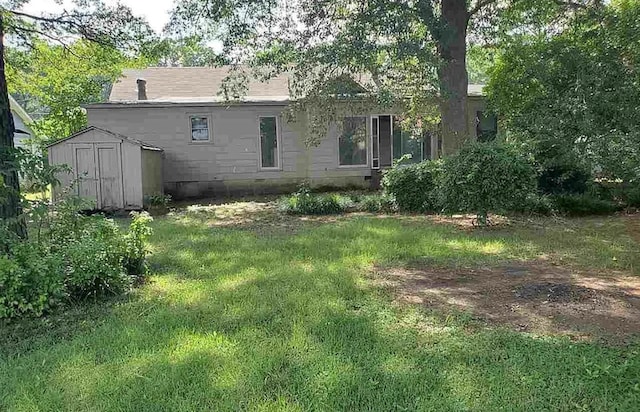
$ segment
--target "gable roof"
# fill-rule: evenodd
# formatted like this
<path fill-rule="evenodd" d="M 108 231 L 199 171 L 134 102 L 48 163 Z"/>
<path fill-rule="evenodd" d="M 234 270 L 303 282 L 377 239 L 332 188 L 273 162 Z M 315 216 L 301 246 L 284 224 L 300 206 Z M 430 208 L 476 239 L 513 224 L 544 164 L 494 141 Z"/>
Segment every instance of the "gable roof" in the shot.
<path fill-rule="evenodd" d="M 163 149 L 155 146 L 149 145 L 141 141 L 119 134 L 106 129 L 95 126 L 89 126 L 63 139 L 54 142 L 47 145 L 46 148 L 54 146 L 72 139 L 93 130 L 95 130 L 106 133 L 116 138 L 139 146 L 146 150 L 159 151 L 163 151 Z"/>
<path fill-rule="evenodd" d="M 220 67 L 157 67 L 142 69 L 128 69 L 123 71 L 123 77 L 114 84 L 109 99 L 109 103 L 168 104 L 225 103 L 225 99 L 219 95 L 223 80 L 230 74 L 231 66 Z M 281 74 L 263 83 L 250 75 L 247 93 L 240 101 L 247 103 L 286 103 L 290 100 L 289 89 L 289 78 L 287 74 Z M 148 99 L 143 101 L 138 101 L 137 82 L 139 78 L 146 80 L 146 91 Z M 469 85 L 469 96 L 482 96 L 483 85 Z"/>
<path fill-rule="evenodd" d="M 222 67 L 158 67 L 142 69 L 128 69 L 123 71 L 123 77 L 114 84 L 109 98 L 109 102 L 126 102 L 137 101 L 137 78 L 146 79 L 147 85 L 146 89 L 148 101 L 167 102 L 212 101 L 225 101 L 219 94 L 223 81 L 230 73 L 231 66 Z M 262 82 L 249 76 L 248 89 L 244 101 L 286 101 L 289 97 L 289 80 L 287 74 L 282 74 L 266 82 Z"/>

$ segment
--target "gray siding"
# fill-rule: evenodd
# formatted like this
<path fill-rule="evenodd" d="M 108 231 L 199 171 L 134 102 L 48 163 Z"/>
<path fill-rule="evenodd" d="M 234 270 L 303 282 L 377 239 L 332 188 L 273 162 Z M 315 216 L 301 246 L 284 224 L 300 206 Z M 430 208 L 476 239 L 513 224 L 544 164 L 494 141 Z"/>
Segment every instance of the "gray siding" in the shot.
<path fill-rule="evenodd" d="M 264 105 L 199 106 L 174 104 L 165 106 L 108 105 L 89 107 L 88 112 L 89 124 L 112 131 L 163 149 L 163 178 L 165 191 L 177 197 L 212 195 L 236 191 L 255 192 L 278 191 L 291 188 L 304 179 L 315 185 L 369 187 L 371 174 L 370 143 L 367 139 L 368 165 L 355 167 L 339 167 L 338 162 L 338 126 L 331 127 L 327 137 L 316 147 L 307 148 L 303 141 L 304 126 L 294 123 L 288 123 L 282 114 L 286 106 Z M 279 116 L 279 146 L 281 163 L 278 170 L 262 170 L 260 166 L 259 135 L 259 116 Z M 209 120 L 210 142 L 191 142 L 190 116 L 206 116 Z M 476 129 L 475 122 L 476 111 L 484 109 L 486 105 L 482 97 L 469 97 L 469 137 L 475 138 Z"/>
<path fill-rule="evenodd" d="M 164 180 L 167 191 L 178 196 L 193 196 L 237 189 L 260 189 L 275 188 L 279 185 L 291 187 L 303 179 L 307 179 L 318 185 L 369 185 L 364 176 L 371 176 L 370 166 L 344 168 L 338 166 L 337 128 L 333 127 L 327 137 L 318 147 L 306 148 L 298 131 L 301 127 L 286 122 L 282 115 L 285 106 L 182 107 L 130 107 L 89 108 L 88 113 L 90 125 L 107 129 L 164 149 Z M 261 170 L 259 162 L 259 116 L 279 116 L 281 166 L 279 170 Z M 210 142 L 191 142 L 189 118 L 192 114 L 209 117 Z"/>
<path fill-rule="evenodd" d="M 162 152 L 143 149 L 141 153 L 142 155 L 142 191 L 144 197 L 163 193 Z"/>
<path fill-rule="evenodd" d="M 48 154 L 50 165 L 67 165 L 71 171 L 59 172 L 57 177 L 61 184 L 54 188 L 54 198 L 60 195 L 63 191 L 71 189 L 71 193 L 78 194 L 79 182 L 84 176 L 78 172 L 74 151 L 78 148 L 84 147 L 93 148 L 114 148 L 115 154 L 109 165 L 99 164 L 94 154 L 92 163 L 94 170 L 107 167 L 112 174 L 117 176 L 118 182 L 112 187 L 119 192 L 115 198 L 118 203 L 117 208 L 134 209 L 140 209 L 143 205 L 142 172 L 141 147 L 126 140 L 120 139 L 100 130 L 88 129 L 69 139 L 60 142 L 48 148 Z M 99 201 L 95 198 L 98 208 L 102 207 Z M 100 186 L 97 186 L 97 191 L 101 193 Z"/>

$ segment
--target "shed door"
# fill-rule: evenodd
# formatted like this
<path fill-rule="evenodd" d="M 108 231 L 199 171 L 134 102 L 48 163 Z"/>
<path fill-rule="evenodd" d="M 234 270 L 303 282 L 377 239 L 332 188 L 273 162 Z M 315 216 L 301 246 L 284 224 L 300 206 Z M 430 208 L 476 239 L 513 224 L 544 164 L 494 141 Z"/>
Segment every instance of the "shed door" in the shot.
<path fill-rule="evenodd" d="M 74 167 L 76 174 L 78 193 L 79 196 L 85 198 L 98 202 L 97 194 L 98 194 L 97 186 L 95 153 L 93 144 L 80 144 L 76 145 L 73 145 L 73 157 Z"/>
<path fill-rule="evenodd" d="M 121 161 L 120 144 L 109 144 L 102 143 L 94 145 L 96 154 L 100 193 L 100 209 L 116 209 L 123 208 L 122 166 Z"/>

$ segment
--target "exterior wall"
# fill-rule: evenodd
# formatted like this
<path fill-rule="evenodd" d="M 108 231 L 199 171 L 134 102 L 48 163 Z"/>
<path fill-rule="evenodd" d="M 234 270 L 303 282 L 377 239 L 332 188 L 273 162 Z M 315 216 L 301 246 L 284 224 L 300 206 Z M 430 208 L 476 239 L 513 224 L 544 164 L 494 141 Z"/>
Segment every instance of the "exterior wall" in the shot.
<path fill-rule="evenodd" d="M 33 132 L 30 127 L 26 125 L 20 117 L 12 110 L 12 114 L 14 122 L 15 128 L 29 133 L 29 136 L 21 133 L 16 133 L 14 136 L 14 143 L 15 147 L 20 147 L 24 149 L 25 145 L 24 141 L 33 137 Z"/>
<path fill-rule="evenodd" d="M 74 137 L 59 143 L 48 148 L 48 157 L 51 165 L 67 165 L 71 170 L 57 173 L 57 177 L 61 184 L 53 189 L 54 199 L 75 184 L 79 176 L 75 168 L 73 152 L 76 145 L 116 144 L 121 157 L 122 177 L 122 188 L 123 204 L 125 209 L 142 209 L 142 175 L 141 150 L 140 146 L 122 140 L 102 131 L 90 129 Z M 77 193 L 75 186 L 70 192 Z M 118 168 L 118 164 L 112 166 Z"/>
<path fill-rule="evenodd" d="M 330 128 L 328 135 L 317 147 L 306 148 L 302 138 L 305 128 L 303 124 L 286 122 L 282 114 L 286 107 L 270 105 L 193 106 L 168 105 L 164 106 L 108 105 L 88 108 L 89 124 L 127 136 L 164 149 L 162 173 L 165 191 L 177 198 L 207 196 L 241 192 L 246 193 L 280 192 L 292 189 L 305 179 L 315 186 L 349 186 L 370 187 L 372 175 L 371 164 L 371 141 L 367 139 L 367 166 L 342 167 L 338 165 L 338 138 L 339 128 L 336 124 Z M 278 116 L 280 168 L 263 171 L 260 166 L 259 116 Z M 209 121 L 210 142 L 191 142 L 190 116 L 206 116 Z M 469 109 L 468 129 L 470 138 L 476 139 L 476 112 L 487 108 L 483 97 L 470 96 L 468 101 Z M 134 171 L 124 175 L 139 179 Z M 138 170 L 135 158 L 131 163 L 134 170 Z M 147 183 L 143 183 L 143 194 L 147 193 Z M 372 125 L 367 121 L 367 130 Z M 145 170 L 144 164 L 139 170 Z"/>
<path fill-rule="evenodd" d="M 286 106 L 246 106 L 223 107 L 123 107 L 89 108 L 88 113 L 90 125 L 107 129 L 164 149 L 163 173 L 165 190 L 177 198 L 224 194 L 231 192 L 272 192 L 290 189 L 303 180 L 309 180 L 314 185 L 348 186 L 353 185 L 367 187 L 371 169 L 370 165 L 355 167 L 339 167 L 338 162 L 338 134 L 336 127 L 331 128 L 329 135 L 318 147 L 307 148 L 300 137 L 301 125 L 287 123 L 281 115 Z M 259 160 L 259 116 L 278 116 L 280 137 L 279 146 L 280 168 L 276 170 L 261 170 Z M 209 120 L 210 142 L 192 142 L 190 134 L 190 115 L 206 116 Z"/>
<path fill-rule="evenodd" d="M 150 150 L 143 150 L 141 151 L 142 157 L 142 187 L 143 199 L 147 196 L 163 193 L 162 152 Z"/>

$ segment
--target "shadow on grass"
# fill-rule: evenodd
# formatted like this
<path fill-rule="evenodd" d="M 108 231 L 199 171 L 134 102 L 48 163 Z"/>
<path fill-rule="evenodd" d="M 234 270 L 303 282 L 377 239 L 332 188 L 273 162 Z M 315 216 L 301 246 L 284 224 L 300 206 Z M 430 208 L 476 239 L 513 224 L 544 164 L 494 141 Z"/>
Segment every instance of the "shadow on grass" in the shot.
<path fill-rule="evenodd" d="M 298 410 L 430 410 L 633 409 L 640 401 L 640 393 L 635 388 L 640 370 L 636 347 L 611 348 L 559 339 L 541 339 L 495 329 L 468 333 L 463 323 L 442 321 L 415 309 L 391 306 L 386 298 L 363 282 L 362 273 L 377 264 L 422 259 L 451 265 L 486 264 L 518 256 L 524 259 L 539 250 L 493 234 L 470 235 L 447 226 L 409 224 L 393 219 L 356 218 L 329 225 L 302 227 L 293 237 L 177 223 L 169 218 L 157 221 L 152 263 L 159 273 L 134 299 L 114 307 L 92 328 L 72 332 L 59 341 L 46 338 L 32 340 L 30 352 L 0 354 L 0 409 L 85 410 L 235 410 L 239 409 Z"/>

